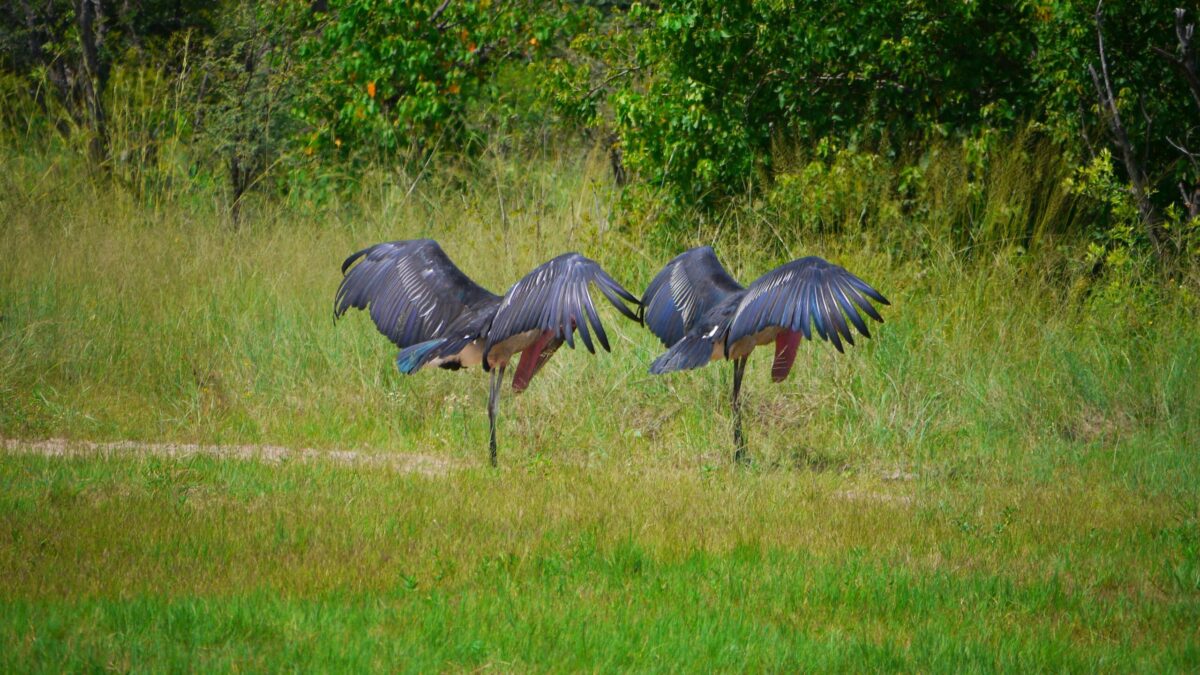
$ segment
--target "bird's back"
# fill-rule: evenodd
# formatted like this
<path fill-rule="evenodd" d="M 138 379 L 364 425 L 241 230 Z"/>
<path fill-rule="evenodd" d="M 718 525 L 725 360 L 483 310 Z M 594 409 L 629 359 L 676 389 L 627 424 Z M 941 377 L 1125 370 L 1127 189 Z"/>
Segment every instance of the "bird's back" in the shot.
<path fill-rule="evenodd" d="M 732 295 L 742 291 L 742 286 L 721 266 L 711 246 L 701 246 L 686 251 L 668 262 L 648 286 L 642 300 L 642 311 L 645 324 L 669 348 L 690 332 L 712 310 L 723 303 Z"/>

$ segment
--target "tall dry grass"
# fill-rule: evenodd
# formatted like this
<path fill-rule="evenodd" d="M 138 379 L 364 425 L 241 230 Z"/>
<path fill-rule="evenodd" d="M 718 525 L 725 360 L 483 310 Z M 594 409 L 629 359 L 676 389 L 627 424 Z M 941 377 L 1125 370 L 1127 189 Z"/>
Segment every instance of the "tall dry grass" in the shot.
<path fill-rule="evenodd" d="M 1196 472 L 1190 449 L 1198 439 L 1200 351 L 1194 291 L 1136 277 L 1093 280 L 1073 260 L 1062 218 L 1071 211 L 1018 154 L 995 161 L 978 183 L 960 182 L 963 157 L 947 146 L 922 175 L 924 208 L 901 207 L 896 192 L 845 186 L 847 167 L 805 177 L 791 208 L 825 189 L 825 213 L 839 214 L 837 203 L 874 215 L 829 226 L 805 222 L 776 201 L 727 213 L 716 221 L 651 239 L 650 225 L 622 210 L 599 158 L 562 150 L 528 161 L 491 153 L 474 162 L 442 161 L 422 170 L 374 170 L 358 177 L 358 191 L 317 204 L 259 196 L 245 207 L 249 224 L 232 230 L 219 191 L 195 185 L 155 195 L 94 179 L 67 155 L 7 154 L 0 169 L 6 220 L 1 277 L 0 431 L 6 435 L 199 440 L 412 449 L 476 457 L 485 437 L 484 378 L 478 372 L 397 374 L 392 349 L 364 316 L 352 315 L 335 327 L 329 310 L 344 256 L 379 240 L 433 236 L 470 276 L 499 292 L 541 261 L 570 249 L 596 258 L 626 286 L 638 293 L 662 264 L 682 247 L 708 242 L 743 283 L 792 257 L 816 253 L 846 266 L 882 289 L 894 301 L 875 337 L 839 356 L 825 343 L 805 344 L 792 377 L 779 387 L 767 384 L 765 357 L 753 359 L 748 383 L 749 428 L 754 454 L 767 466 L 918 466 L 952 475 L 982 471 L 1040 472 L 1049 477 L 1060 462 L 1104 463 L 1106 469 L 1166 490 Z M 612 355 L 563 351 L 523 396 L 502 403 L 501 452 L 511 461 L 576 458 L 683 464 L 724 462 L 729 448 L 727 367 L 654 378 L 645 369 L 661 348 L 649 333 L 611 312 L 603 315 L 615 338 Z M 959 232 L 969 196 L 980 225 L 964 236 Z"/>

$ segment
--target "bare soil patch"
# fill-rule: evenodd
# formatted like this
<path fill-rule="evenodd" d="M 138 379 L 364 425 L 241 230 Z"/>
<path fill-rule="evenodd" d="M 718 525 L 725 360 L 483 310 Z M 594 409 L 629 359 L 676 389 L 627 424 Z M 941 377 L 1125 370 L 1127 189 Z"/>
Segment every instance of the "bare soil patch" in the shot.
<path fill-rule="evenodd" d="M 336 450 L 296 449 L 270 445 L 212 445 L 181 443 L 155 443 L 131 441 L 99 442 L 52 438 L 40 440 L 0 439 L 0 449 L 9 453 L 35 454 L 50 457 L 101 456 L 148 456 L 178 459 L 196 456 L 259 461 L 267 463 L 282 463 L 288 461 L 328 461 L 351 466 L 379 466 L 407 472 L 439 477 L 464 466 L 447 458 L 417 453 L 373 453 L 350 450 Z"/>

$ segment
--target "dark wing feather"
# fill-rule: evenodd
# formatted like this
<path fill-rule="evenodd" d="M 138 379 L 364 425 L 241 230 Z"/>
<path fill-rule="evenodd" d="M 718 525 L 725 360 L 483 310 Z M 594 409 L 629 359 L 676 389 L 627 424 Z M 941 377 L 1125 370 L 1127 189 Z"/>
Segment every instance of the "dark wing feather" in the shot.
<path fill-rule="evenodd" d="M 573 349 L 575 329 L 579 330 L 581 341 L 590 352 L 594 352 L 592 337 L 607 351 L 611 348 L 589 292 L 589 285 L 594 284 L 615 307 L 630 319 L 638 320 L 637 314 L 626 306 L 625 301 L 637 305 L 637 299 L 601 269 L 597 263 L 577 253 L 567 253 L 538 267 L 515 284 L 503 297 L 488 332 L 484 351 L 485 359 L 492 346 L 508 338 L 530 330 L 552 331 L 554 338 L 564 341 Z"/>
<path fill-rule="evenodd" d="M 681 370 L 689 370 L 704 366 L 711 360 L 713 351 L 713 341 L 697 334 L 690 334 L 678 341 L 665 352 L 653 361 L 649 369 L 650 374 L 658 375 Z"/>
<path fill-rule="evenodd" d="M 653 279 L 643 295 L 641 313 L 647 327 L 668 347 L 677 343 L 711 309 L 721 302 L 728 294 L 743 290 L 721 265 L 710 246 L 692 248 L 672 259 Z"/>
<path fill-rule="evenodd" d="M 461 327 L 465 316 L 499 302 L 499 297 L 482 288 L 458 269 L 435 241 L 423 239 L 382 243 L 357 252 L 346 259 L 342 266 L 344 276 L 334 299 L 334 318 L 340 317 L 350 308 L 367 309 L 380 332 L 401 348 L 441 337 L 452 327 Z"/>
<path fill-rule="evenodd" d="M 843 350 L 842 341 L 854 345 L 852 326 L 865 336 L 870 337 L 866 322 L 859 313 L 860 309 L 872 319 L 882 322 L 882 318 L 870 301 L 886 305 L 890 304 L 885 297 L 865 282 L 841 267 L 817 257 L 806 257 L 784 265 L 762 276 L 747 287 L 745 296 L 737 307 L 727 338 L 727 345 L 771 327 L 800 332 L 805 338 L 812 339 L 813 332 L 822 339 L 830 341 L 839 352 Z"/>
<path fill-rule="evenodd" d="M 652 363 L 649 372 L 656 375 L 674 371 L 698 368 L 707 364 L 713 359 L 714 346 L 723 344 L 739 301 L 745 291 L 738 291 L 730 294 L 727 298 L 696 321 L 687 334 L 675 343 Z"/>

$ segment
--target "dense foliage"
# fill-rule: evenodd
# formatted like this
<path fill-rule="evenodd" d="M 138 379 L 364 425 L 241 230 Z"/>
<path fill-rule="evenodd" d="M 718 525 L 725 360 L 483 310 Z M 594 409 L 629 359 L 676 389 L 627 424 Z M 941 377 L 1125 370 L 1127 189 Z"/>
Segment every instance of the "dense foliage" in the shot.
<path fill-rule="evenodd" d="M 1159 247 L 1181 248 L 1194 239 L 1195 218 L 1200 209 L 1200 85 L 1195 41 L 1190 37 L 1199 16 L 1196 10 L 1185 11 L 1168 2 L 1093 4 L 1076 0 L 1038 4 L 1031 23 L 1038 47 L 1033 56 L 1037 100 L 1041 107 L 1028 116 L 1040 120 L 1084 167 L 1081 188 L 1119 211 L 1136 211 L 1146 237 Z"/>
<path fill-rule="evenodd" d="M 833 136 L 845 144 L 879 147 L 885 139 L 908 144 L 931 134 L 969 132 L 982 125 L 1009 124 L 1030 105 L 1026 57 L 1032 47 L 1021 30 L 1021 12 L 999 3 L 965 3 L 953 0 L 922 3 L 730 2 L 711 0 L 664 2 L 639 48 L 637 58 L 651 73 L 643 83 L 632 83 L 618 93 L 618 116 L 633 164 L 651 180 L 674 185 L 679 196 L 690 200 L 737 191 L 758 169 L 769 173 L 773 167 L 772 146 L 780 142 L 793 146 Z"/>
<path fill-rule="evenodd" d="M 1152 251 L 1162 261 L 1195 252 L 1200 195 L 1200 92 L 1194 32 L 1196 13 L 1163 1 L 1093 5 L 1089 0 L 1051 0 L 1009 3 L 930 0 L 857 4 L 843 2 L 670 0 L 661 3 L 421 0 L 417 2 L 280 0 L 269 3 L 66 2 L 53 0 L 0 7 L 0 65 L 8 101 L 3 119 L 11 132 L 52 129 L 105 168 L 151 159 L 167 137 L 176 139 L 197 171 L 224 171 L 235 217 L 247 189 L 310 189 L 314 173 L 339 173 L 352 163 L 424 162 L 437 151 L 470 155 L 493 145 L 497 128 L 510 135 L 546 134 L 547 111 L 557 111 L 551 127 L 559 140 L 578 133 L 605 148 L 618 184 L 632 183 L 630 209 L 651 209 L 679 225 L 758 193 L 809 223 L 805 203 L 828 203 L 829 194 L 797 195 L 795 189 L 840 166 L 877 167 L 877 157 L 899 168 L 879 186 L 904 198 L 919 188 L 934 142 L 961 143 L 973 163 L 964 180 L 975 183 L 986 163 L 1015 137 L 1051 142 L 1075 174 L 1060 185 L 1096 210 L 1090 234 L 1100 259 L 1115 249 Z M 128 142 L 112 144 L 109 120 L 120 109 L 152 104 L 114 95 L 113 72 L 157 72 L 174 91 L 174 108 Z"/>
<path fill-rule="evenodd" d="M 506 62 L 534 59 L 540 48 L 554 41 L 563 22 L 555 4 L 543 0 L 456 2 L 382 2 L 375 0 L 351 0 L 333 3 L 329 11 L 313 17 L 311 36 L 299 49 L 308 69 L 309 91 L 303 117 L 312 126 L 311 144 L 326 149 L 359 149 L 391 154 L 397 151 L 436 145 L 450 138 L 451 144 L 460 139 L 463 117 L 472 102 L 497 96 L 493 74 Z"/>
<path fill-rule="evenodd" d="M 1106 72 L 1134 162 L 1118 160 L 1117 174 L 1135 185 L 1130 196 L 1143 218 L 1181 220 L 1169 205 L 1179 201 L 1181 183 L 1185 200 L 1175 206 L 1196 213 L 1192 184 L 1197 180 L 1197 117 L 1200 113 L 1200 91 L 1188 89 L 1196 71 L 1195 47 L 1185 43 L 1183 29 L 1196 20 L 1185 12 L 1178 24 L 1172 3 L 1118 3 L 1110 7 L 1073 0 L 1045 3 L 883 2 L 860 6 L 844 3 L 671 0 L 655 11 L 636 6 L 631 14 L 647 19 L 627 78 L 613 90 L 617 119 L 630 163 L 649 182 L 670 187 L 668 194 L 684 202 L 707 201 L 743 192 L 747 180 L 771 179 L 778 170 L 778 147 L 815 149 L 825 142 L 869 151 L 916 154 L 933 138 L 951 136 L 970 139 L 1032 123 L 1058 141 L 1063 150 L 1083 164 L 1109 161 L 1124 152 L 1090 71 Z M 1107 46 L 1102 63 L 1097 27 Z M 1087 185 L 1092 192 L 1103 192 L 1107 186 Z"/>

